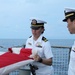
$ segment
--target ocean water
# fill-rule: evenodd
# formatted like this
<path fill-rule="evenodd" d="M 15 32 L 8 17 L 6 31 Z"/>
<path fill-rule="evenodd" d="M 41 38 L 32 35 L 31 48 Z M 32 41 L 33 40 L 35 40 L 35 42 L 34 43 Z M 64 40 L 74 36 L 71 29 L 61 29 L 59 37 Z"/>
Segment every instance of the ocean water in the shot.
<path fill-rule="evenodd" d="M 27 39 L 0 39 L 0 51 L 7 51 L 7 48 L 17 46 L 23 46 L 25 44 L 26 40 Z M 51 46 L 72 46 L 74 41 L 74 39 L 49 39 Z"/>
<path fill-rule="evenodd" d="M 54 72 L 55 74 L 53 75 L 67 75 L 68 68 L 69 58 L 69 49 L 63 48 L 52 48 L 53 56 L 54 54 L 53 62 Z M 26 41 L 26 39 L 0 39 L 0 51 L 8 51 L 8 48 L 11 47 L 16 47 L 14 46 L 18 47 L 17 46 L 19 47 L 24 45 Z M 74 41 L 74 39 L 49 39 L 51 46 L 64 46 L 71 47 L 73 45 Z M 19 74 L 12 73 L 9 75 L 17 75 Z"/>
<path fill-rule="evenodd" d="M 7 51 L 9 47 L 14 47 L 17 46 L 15 47 L 19 46 L 17 47 L 22 46 L 25 44 L 26 40 L 27 39 L 0 39 L 0 51 Z"/>

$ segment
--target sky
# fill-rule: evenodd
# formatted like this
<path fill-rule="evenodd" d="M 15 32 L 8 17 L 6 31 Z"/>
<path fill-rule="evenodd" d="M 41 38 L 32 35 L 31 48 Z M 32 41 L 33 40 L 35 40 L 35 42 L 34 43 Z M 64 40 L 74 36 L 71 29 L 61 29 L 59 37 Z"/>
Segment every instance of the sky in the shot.
<path fill-rule="evenodd" d="M 49 39 L 75 39 L 75 35 L 74 34 L 70 34 L 67 28 L 67 23 L 62 21 L 65 17 L 64 16 L 64 9 L 67 8 L 75 8 L 75 0 L 0 0 L 0 39 L 26 39 L 30 36 L 32 35 L 31 32 L 30 25 L 31 27 L 30 23 L 31 21 L 30 19 L 34 18 L 46 21 L 48 23 L 46 24 L 45 25 L 45 29 L 44 36 Z"/>

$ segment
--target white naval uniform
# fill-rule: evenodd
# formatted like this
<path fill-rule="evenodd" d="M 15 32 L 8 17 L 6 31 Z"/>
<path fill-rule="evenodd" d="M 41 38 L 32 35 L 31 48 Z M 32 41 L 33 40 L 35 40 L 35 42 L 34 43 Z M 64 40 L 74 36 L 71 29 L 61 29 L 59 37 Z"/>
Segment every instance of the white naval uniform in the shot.
<path fill-rule="evenodd" d="M 35 42 L 33 39 L 33 35 L 30 39 L 29 37 L 26 43 L 26 48 L 32 48 L 32 50 L 38 50 L 38 55 L 42 58 L 47 58 L 45 59 L 52 58 L 53 57 L 52 50 L 51 52 L 51 47 L 49 41 L 46 41 L 42 40 L 42 36 L 43 38 L 42 34 Z M 38 66 L 38 70 L 36 70 L 36 75 L 54 75 L 54 71 L 52 66 L 50 66 L 34 61 L 36 62 L 31 63 L 33 64 L 37 66 Z"/>
<path fill-rule="evenodd" d="M 75 41 L 74 44 L 72 47 L 72 49 L 70 55 L 70 60 L 69 64 L 68 75 L 75 75 Z"/>

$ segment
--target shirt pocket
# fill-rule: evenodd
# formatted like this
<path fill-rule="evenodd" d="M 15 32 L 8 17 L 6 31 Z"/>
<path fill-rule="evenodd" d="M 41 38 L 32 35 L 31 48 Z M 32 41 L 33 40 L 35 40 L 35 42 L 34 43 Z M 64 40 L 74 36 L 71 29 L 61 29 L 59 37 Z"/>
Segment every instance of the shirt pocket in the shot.
<path fill-rule="evenodd" d="M 38 53 L 39 56 L 42 57 L 44 56 L 44 52 L 43 47 L 41 48 L 42 47 L 37 47 Z"/>

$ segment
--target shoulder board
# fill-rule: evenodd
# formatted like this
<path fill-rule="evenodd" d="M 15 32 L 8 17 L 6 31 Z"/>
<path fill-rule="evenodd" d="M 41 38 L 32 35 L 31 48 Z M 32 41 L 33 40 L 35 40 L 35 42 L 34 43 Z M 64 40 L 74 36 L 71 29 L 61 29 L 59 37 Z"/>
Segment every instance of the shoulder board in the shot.
<path fill-rule="evenodd" d="M 28 37 L 31 38 L 33 36 Z"/>
<path fill-rule="evenodd" d="M 44 37 L 42 37 L 42 40 L 45 42 L 49 41 Z"/>

